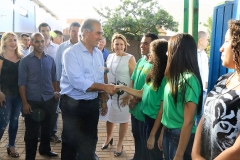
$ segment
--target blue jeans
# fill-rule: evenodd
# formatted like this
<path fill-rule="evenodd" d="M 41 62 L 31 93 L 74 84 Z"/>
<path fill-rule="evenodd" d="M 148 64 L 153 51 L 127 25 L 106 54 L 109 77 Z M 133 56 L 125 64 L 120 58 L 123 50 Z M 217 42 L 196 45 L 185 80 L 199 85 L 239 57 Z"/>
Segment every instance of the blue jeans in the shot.
<path fill-rule="evenodd" d="M 147 149 L 145 144 L 144 143 L 144 137 L 143 130 L 144 122 L 137 119 L 132 115 L 131 116 L 132 130 L 133 138 L 134 136 L 135 151 L 134 155 L 133 160 L 147 160 L 147 154 L 146 156 Z"/>
<path fill-rule="evenodd" d="M 94 160 L 95 154 L 96 146 L 98 139 L 97 131 L 99 116 L 99 100 L 98 98 L 91 100 L 76 100 L 66 95 L 61 95 L 60 104 L 60 108 L 62 111 L 63 126 L 62 137 L 62 141 L 61 160 Z"/>
<path fill-rule="evenodd" d="M 181 130 L 179 129 L 171 129 L 165 128 L 163 139 L 163 152 L 165 159 L 166 160 L 173 160 L 174 158 L 175 157 L 179 142 Z M 191 160 L 191 155 L 193 143 L 195 135 L 196 134 L 191 134 L 187 147 L 185 151 L 183 159 L 186 160 Z"/>
<path fill-rule="evenodd" d="M 22 104 L 20 96 L 6 96 L 6 102 L 3 107 L 0 107 L 0 139 L 1 139 L 8 124 L 9 122 L 8 134 L 9 138 L 9 142 L 8 147 L 11 146 L 15 146 L 16 134 L 17 134 L 18 126 L 18 120 L 22 106 Z"/>
<path fill-rule="evenodd" d="M 205 91 L 203 91 L 203 95 L 202 104 L 202 109 L 200 114 L 198 114 L 196 124 L 197 127 L 199 123 L 203 114 L 204 110 L 204 104 L 207 94 L 207 92 Z"/>
<path fill-rule="evenodd" d="M 151 150 L 146 150 L 148 151 L 147 155 L 148 153 L 148 159 L 151 160 L 162 160 L 163 158 L 163 154 L 162 156 L 163 152 L 158 148 L 158 146 L 157 142 L 161 131 L 161 127 L 160 127 L 157 132 L 155 136 L 155 141 L 154 148 Z M 150 135 L 150 133 L 153 127 L 155 121 L 156 120 L 146 115 L 145 116 L 144 128 L 145 136 L 145 144 L 144 144 L 147 148 L 147 141 Z"/>

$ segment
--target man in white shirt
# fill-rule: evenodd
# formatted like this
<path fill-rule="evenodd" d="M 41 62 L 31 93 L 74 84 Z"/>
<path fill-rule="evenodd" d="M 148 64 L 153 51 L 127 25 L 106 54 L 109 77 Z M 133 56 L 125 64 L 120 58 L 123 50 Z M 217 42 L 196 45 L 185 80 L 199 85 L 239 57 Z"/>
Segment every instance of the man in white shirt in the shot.
<path fill-rule="evenodd" d="M 50 34 L 51 28 L 47 23 L 41 23 L 38 28 L 39 32 L 44 36 L 45 44 L 44 49 L 44 53 L 45 53 L 51 56 L 54 60 L 55 62 L 57 52 L 59 45 L 52 42 Z M 58 110 L 60 109 L 57 109 L 55 117 L 54 123 L 52 127 L 51 137 L 51 141 L 57 143 L 61 143 L 61 140 L 56 134 L 58 127 Z"/>
<path fill-rule="evenodd" d="M 208 81 L 209 67 L 208 63 L 209 61 L 208 57 L 205 51 L 209 43 L 209 38 L 207 33 L 203 31 L 199 31 L 198 34 L 198 64 L 201 77 L 203 88 L 203 100 L 202 111 L 203 113 L 204 102 L 206 97 L 208 85 Z M 199 123 L 201 116 L 197 118 Z M 202 115 L 202 113 L 200 114 Z"/>
<path fill-rule="evenodd" d="M 29 35 L 24 33 L 25 34 L 21 34 L 20 36 L 21 40 L 21 51 L 24 56 L 28 55 L 30 52 L 29 53 L 30 41 L 30 36 Z"/>
<path fill-rule="evenodd" d="M 56 68 L 57 76 L 58 86 L 59 84 L 62 72 L 62 57 L 65 50 L 71 47 L 75 44 L 78 43 L 79 39 L 79 34 L 80 24 L 77 22 L 72 22 L 69 28 L 69 31 L 70 39 L 62 43 L 59 47 L 57 51 L 56 58 L 55 63 L 56 61 Z M 59 91 L 60 93 L 60 90 Z"/>

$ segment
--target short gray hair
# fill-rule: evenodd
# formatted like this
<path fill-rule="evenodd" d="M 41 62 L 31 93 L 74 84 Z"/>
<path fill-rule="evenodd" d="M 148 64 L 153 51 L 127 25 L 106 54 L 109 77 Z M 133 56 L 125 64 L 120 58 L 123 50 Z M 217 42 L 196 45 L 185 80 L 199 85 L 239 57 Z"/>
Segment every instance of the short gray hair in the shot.
<path fill-rule="evenodd" d="M 93 25 L 95 23 L 97 23 L 101 25 L 100 21 L 96 19 L 94 19 L 89 18 L 85 20 L 82 25 L 81 30 L 81 35 L 84 36 L 84 31 L 87 30 L 90 32 L 92 32 L 94 30 Z"/>
<path fill-rule="evenodd" d="M 198 39 L 203 38 L 204 38 L 208 35 L 207 32 L 203 31 L 199 31 L 198 34 Z"/>

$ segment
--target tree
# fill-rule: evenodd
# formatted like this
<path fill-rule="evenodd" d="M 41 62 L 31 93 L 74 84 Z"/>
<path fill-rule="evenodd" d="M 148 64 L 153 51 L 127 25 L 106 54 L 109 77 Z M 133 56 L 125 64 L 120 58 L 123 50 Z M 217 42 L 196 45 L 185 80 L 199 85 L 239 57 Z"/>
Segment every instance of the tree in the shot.
<path fill-rule="evenodd" d="M 94 8 L 99 15 L 105 19 L 103 23 L 104 36 L 109 40 L 110 40 L 113 34 L 117 32 L 118 33 L 122 34 L 127 37 L 125 38 L 139 40 L 144 33 L 150 32 L 158 34 L 157 28 L 170 29 L 168 30 L 177 31 L 178 23 L 174 21 L 172 16 L 166 11 L 160 7 L 157 0 L 121 0 L 121 4 L 117 7 L 115 9 L 111 9 L 108 7 L 98 9 Z"/>
<path fill-rule="evenodd" d="M 206 27 L 207 27 L 207 32 L 209 36 L 209 40 L 211 40 L 212 30 L 212 17 L 210 17 L 206 20 L 208 21 L 202 25 Z M 210 57 L 210 53 L 211 45 L 210 42 L 206 49 L 206 51 L 209 57 Z"/>

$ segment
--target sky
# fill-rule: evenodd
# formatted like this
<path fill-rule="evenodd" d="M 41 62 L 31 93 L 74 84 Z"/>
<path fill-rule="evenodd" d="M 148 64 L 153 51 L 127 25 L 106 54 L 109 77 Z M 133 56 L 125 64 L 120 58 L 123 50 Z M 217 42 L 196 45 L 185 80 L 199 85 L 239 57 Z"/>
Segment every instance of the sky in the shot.
<path fill-rule="evenodd" d="M 38 0 L 41 2 L 49 9 L 55 14 L 59 17 L 63 24 L 65 24 L 65 22 L 66 18 L 83 19 L 88 18 L 92 18 L 101 19 L 101 18 L 96 12 L 93 8 L 94 7 L 99 8 L 97 9 L 103 8 L 107 6 L 112 9 L 116 8 L 120 3 L 121 0 Z M 178 28 L 180 32 L 183 30 L 183 1 L 185 0 L 158 0 L 160 6 L 161 6 L 172 15 L 175 21 L 179 22 L 179 26 Z M 213 10 L 214 7 L 221 2 L 226 1 L 224 0 L 199 0 L 199 21 L 202 25 L 199 26 L 200 31 L 201 30 L 206 30 L 207 28 L 203 26 L 203 24 L 207 22 L 208 17 L 212 16 Z M 193 0 L 189 0 L 190 2 Z"/>
<path fill-rule="evenodd" d="M 83 19 L 88 17 L 97 18 L 99 17 L 97 13 L 94 11 L 93 6 L 97 8 L 101 8 L 107 6 L 111 8 L 114 8 L 119 5 L 120 1 L 121 0 L 56 0 L 38 0 L 41 2 L 59 17 L 61 18 L 59 19 L 72 18 L 76 18 Z M 172 3 L 182 1 L 184 0 L 158 0 L 160 5 L 164 5 L 163 6 L 168 3 Z M 200 2 L 198 3 L 204 2 L 211 1 L 211 3 L 217 3 L 224 0 L 199 0 Z"/>
<path fill-rule="evenodd" d="M 119 4 L 120 0 L 56 0 L 38 0 L 41 2 L 53 12 L 60 18 L 62 19 L 69 18 L 76 18 L 83 19 L 89 17 L 93 18 L 97 18 L 99 17 L 97 13 L 94 11 L 93 6 L 97 8 L 101 8 L 107 6 L 111 8 L 113 8 L 117 6 Z"/>

